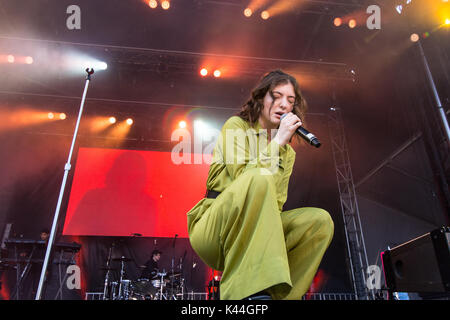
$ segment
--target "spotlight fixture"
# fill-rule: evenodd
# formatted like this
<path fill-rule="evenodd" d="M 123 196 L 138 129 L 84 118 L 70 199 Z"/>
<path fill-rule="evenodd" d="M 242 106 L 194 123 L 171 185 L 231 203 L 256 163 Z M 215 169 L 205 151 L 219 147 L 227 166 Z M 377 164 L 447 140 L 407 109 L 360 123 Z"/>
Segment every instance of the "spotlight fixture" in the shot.
<path fill-rule="evenodd" d="M 351 29 L 352 27 L 352 29 L 356 27 L 356 21 L 355 19 L 351 19 L 348 24 Z"/>
<path fill-rule="evenodd" d="M 250 17 L 252 14 L 253 13 L 251 9 L 250 8 L 246 8 L 244 11 L 244 15 L 247 17 Z"/>
<path fill-rule="evenodd" d="M 334 19 L 334 24 L 337 28 L 338 27 L 342 25 L 342 19 L 338 17 Z"/>
<path fill-rule="evenodd" d="M 183 129 L 186 128 L 187 125 L 185 121 L 180 121 L 178 125 L 179 127 Z"/>
<path fill-rule="evenodd" d="M 161 2 L 161 6 L 164 10 L 168 10 L 170 7 L 170 2 L 166 0 Z"/>
<path fill-rule="evenodd" d="M 269 12 L 267 11 L 262 11 L 261 14 L 261 18 L 265 20 L 267 20 L 270 16 Z"/>
<path fill-rule="evenodd" d="M 31 56 L 27 56 L 25 59 L 25 63 L 28 64 L 32 64 L 34 61 L 32 57 Z"/>
<path fill-rule="evenodd" d="M 419 35 L 415 33 L 414 33 L 410 36 L 410 40 L 413 42 L 417 42 L 419 39 Z"/>
<path fill-rule="evenodd" d="M 206 68 L 202 68 L 200 71 L 200 75 L 204 77 L 208 74 L 208 70 Z"/>

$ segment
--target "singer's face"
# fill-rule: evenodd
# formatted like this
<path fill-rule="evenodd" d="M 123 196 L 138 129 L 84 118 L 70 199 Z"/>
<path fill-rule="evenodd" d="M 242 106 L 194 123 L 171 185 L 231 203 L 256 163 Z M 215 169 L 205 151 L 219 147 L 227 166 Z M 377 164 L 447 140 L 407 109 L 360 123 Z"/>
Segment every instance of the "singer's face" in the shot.
<path fill-rule="evenodd" d="M 268 90 L 264 98 L 263 103 L 263 110 L 262 110 L 259 118 L 259 122 L 262 128 L 267 129 L 275 129 L 279 127 L 280 122 L 280 118 L 282 114 L 292 112 L 294 107 L 295 99 L 295 91 L 293 85 L 289 82 L 275 86 L 272 90 Z"/>

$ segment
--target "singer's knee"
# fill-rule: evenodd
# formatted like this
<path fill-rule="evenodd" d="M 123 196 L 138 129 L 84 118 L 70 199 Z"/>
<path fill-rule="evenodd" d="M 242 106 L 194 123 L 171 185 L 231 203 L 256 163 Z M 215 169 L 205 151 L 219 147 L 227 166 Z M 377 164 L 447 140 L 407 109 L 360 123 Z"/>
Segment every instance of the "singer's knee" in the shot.
<path fill-rule="evenodd" d="M 264 168 L 253 168 L 248 170 L 243 174 L 243 178 L 247 179 L 249 182 L 249 188 L 250 188 L 256 191 L 265 192 L 267 191 L 267 189 L 274 186 L 274 179 L 270 171 Z"/>

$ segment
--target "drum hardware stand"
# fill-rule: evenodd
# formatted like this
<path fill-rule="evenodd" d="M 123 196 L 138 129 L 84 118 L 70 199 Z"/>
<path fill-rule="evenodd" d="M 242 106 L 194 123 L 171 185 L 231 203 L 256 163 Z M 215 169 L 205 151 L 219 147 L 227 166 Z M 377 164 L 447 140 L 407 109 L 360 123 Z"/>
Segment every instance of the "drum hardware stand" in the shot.
<path fill-rule="evenodd" d="M 123 287 L 122 287 L 124 275 L 125 274 L 124 267 L 124 256 L 122 256 L 121 264 L 120 277 L 119 289 L 118 298 L 119 300 L 123 298 L 123 291 L 122 293 Z"/>
<path fill-rule="evenodd" d="M 173 241 L 172 250 L 171 268 L 171 284 L 170 282 L 171 291 L 170 293 L 172 298 L 174 297 L 173 292 L 174 294 L 174 273 L 175 275 L 174 268 L 175 250 L 175 246 L 176 240 L 178 236 L 176 233 Z"/>
<path fill-rule="evenodd" d="M 68 263 L 63 262 L 62 255 L 63 257 L 64 250 L 61 250 L 60 252 L 60 256 L 58 264 L 59 278 L 60 281 L 59 286 L 58 292 L 56 294 L 54 300 L 57 300 L 59 294 L 60 298 L 61 301 L 63 297 L 62 293 L 62 289 L 65 282 L 68 277 L 67 269 L 66 267 L 66 271 L 64 276 L 61 280 L 61 275 L 62 271 L 61 268 L 61 264 L 70 265 L 74 265 L 75 263 L 74 258 L 76 254 L 76 252 L 72 251 L 72 254 L 70 258 Z"/>
<path fill-rule="evenodd" d="M 27 259 L 26 264 L 22 272 L 20 272 L 20 264 L 18 259 L 17 250 L 17 245 L 14 246 L 15 250 L 16 270 L 16 285 L 14 289 L 15 300 L 16 299 L 17 300 L 21 299 L 19 297 L 20 293 L 20 289 L 22 282 L 28 274 L 31 266 L 31 260 L 33 256 L 35 250 L 35 246 L 33 246 L 33 248 L 28 258 Z"/>
<path fill-rule="evenodd" d="M 109 252 L 107 261 L 106 265 L 107 271 L 105 277 L 104 287 L 103 296 L 103 300 L 107 300 L 107 294 L 111 294 L 111 292 L 108 292 L 108 288 L 110 281 L 110 266 L 112 254 L 112 250 L 115 245 L 114 241 L 113 241 L 109 249 Z"/>
<path fill-rule="evenodd" d="M 163 296 L 167 301 L 167 297 L 165 295 L 164 297 L 163 290 L 165 285 L 164 278 L 167 273 L 166 274 L 164 268 L 162 273 L 157 273 L 157 275 L 161 277 L 160 283 L 159 294 L 159 300 L 163 300 Z"/>
<path fill-rule="evenodd" d="M 35 298 L 35 300 L 40 300 L 41 298 L 44 282 L 49 260 L 55 237 L 61 204 L 69 171 L 70 171 L 71 167 L 70 161 L 71 161 L 73 151 L 83 110 L 88 87 L 91 79 L 91 75 L 94 73 L 94 69 L 87 68 L 85 71 L 87 73 L 84 91 L 82 97 L 79 113 L 74 132 L 73 140 L 71 145 L 67 162 L 64 168 L 64 174 L 61 186 L 58 200 L 55 212 L 46 252 L 39 283 Z"/>

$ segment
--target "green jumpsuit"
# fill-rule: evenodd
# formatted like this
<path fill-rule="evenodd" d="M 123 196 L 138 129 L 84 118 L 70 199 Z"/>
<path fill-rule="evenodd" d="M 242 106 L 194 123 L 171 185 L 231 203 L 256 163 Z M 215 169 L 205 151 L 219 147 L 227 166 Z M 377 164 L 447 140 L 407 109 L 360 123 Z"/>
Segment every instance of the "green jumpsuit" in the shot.
<path fill-rule="evenodd" d="M 253 126 L 239 117 L 233 115 L 224 125 L 215 147 L 206 185 L 208 190 L 220 192 L 217 198 L 203 198 L 187 213 L 189 238 L 193 248 L 202 260 L 213 269 L 223 271 L 220 286 L 221 300 L 239 300 L 263 290 L 268 291 L 273 299 L 300 299 L 307 291 L 319 266 L 321 260 L 333 237 L 334 225 L 330 215 L 323 209 L 308 207 L 282 211 L 287 195 L 288 184 L 295 158 L 295 152 L 290 145 L 280 146 L 274 139 L 268 143 L 267 134 L 257 123 Z"/>

